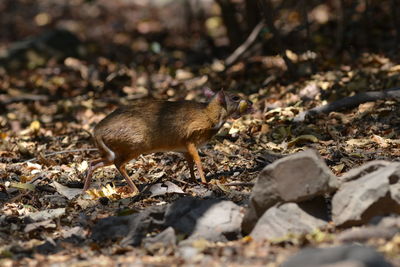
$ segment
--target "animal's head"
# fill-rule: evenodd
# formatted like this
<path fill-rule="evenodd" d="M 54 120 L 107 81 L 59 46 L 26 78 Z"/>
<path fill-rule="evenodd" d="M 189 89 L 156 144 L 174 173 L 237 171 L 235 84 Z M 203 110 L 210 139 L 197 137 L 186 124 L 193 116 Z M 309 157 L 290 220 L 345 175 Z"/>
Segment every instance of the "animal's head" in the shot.
<path fill-rule="evenodd" d="M 231 117 L 235 119 L 237 119 L 243 115 L 246 114 L 250 113 L 252 110 L 252 102 L 248 100 L 246 100 L 235 94 L 225 92 L 222 88 L 221 90 L 216 93 L 214 93 L 212 102 L 213 101 L 217 101 L 226 111 L 226 117 Z M 212 91 L 208 89 L 209 91 L 205 93 L 210 95 Z"/>

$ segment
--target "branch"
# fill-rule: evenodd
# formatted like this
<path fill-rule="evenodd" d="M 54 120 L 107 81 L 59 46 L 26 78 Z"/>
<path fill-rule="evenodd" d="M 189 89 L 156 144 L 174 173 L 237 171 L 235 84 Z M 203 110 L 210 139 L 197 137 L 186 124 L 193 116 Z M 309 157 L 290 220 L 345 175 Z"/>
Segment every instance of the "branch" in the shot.
<path fill-rule="evenodd" d="M 224 186 L 254 186 L 255 183 L 253 182 L 234 182 L 230 183 L 222 184 Z"/>
<path fill-rule="evenodd" d="M 328 113 L 333 111 L 337 111 L 354 108 L 363 103 L 373 101 L 391 99 L 396 98 L 400 98 L 400 87 L 393 88 L 387 89 L 383 91 L 374 91 L 362 92 L 357 94 L 353 96 L 343 98 L 319 107 L 316 107 L 304 112 L 302 112 L 294 118 L 294 122 L 300 122 L 304 121 L 307 117 L 316 115 L 324 113 Z"/>
<path fill-rule="evenodd" d="M 45 101 L 49 100 L 49 97 L 46 95 L 25 94 L 24 94 L 23 95 L 17 96 L 11 97 L 13 96 L 5 96 L 1 95 L 0 98 L 0 104 L 5 105 L 6 105 L 17 102 L 36 101 Z"/>
<path fill-rule="evenodd" d="M 255 43 L 259 34 L 265 25 L 264 21 L 262 19 L 256 26 L 252 31 L 244 43 L 239 46 L 225 61 L 225 65 L 227 69 L 229 67 L 231 66 L 237 62 L 243 55 L 246 51 L 248 51 L 250 47 L 252 47 Z"/>
<path fill-rule="evenodd" d="M 81 148 L 83 149 L 78 149 L 68 150 L 52 152 L 45 154 L 44 153 L 44 157 L 57 155 L 57 154 L 72 153 L 88 151 L 96 151 L 99 149 L 95 148 Z M 37 157 L 30 159 L 23 162 L 24 163 L 35 161 L 37 160 Z"/>

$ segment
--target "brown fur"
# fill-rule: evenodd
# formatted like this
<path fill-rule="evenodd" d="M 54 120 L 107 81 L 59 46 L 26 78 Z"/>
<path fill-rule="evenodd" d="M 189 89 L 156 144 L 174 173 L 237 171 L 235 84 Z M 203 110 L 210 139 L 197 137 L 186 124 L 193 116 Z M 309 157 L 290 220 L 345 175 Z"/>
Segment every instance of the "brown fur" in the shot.
<path fill-rule="evenodd" d="M 192 101 L 179 101 L 175 102 L 151 100 L 147 99 L 135 101 L 131 106 L 119 108 L 103 119 L 94 129 L 94 139 L 103 158 L 91 162 L 85 184 L 84 191 L 89 188 L 92 173 L 96 168 L 108 165 L 115 164 L 117 168 L 126 179 L 132 190 L 138 190 L 125 173 L 124 165 L 141 154 L 166 151 L 174 151 L 183 152 L 188 161 L 192 179 L 194 179 L 193 162 L 195 162 L 203 182 L 206 182 L 196 148 L 204 144 L 214 136 L 228 116 L 238 109 L 238 101 L 231 101 L 221 90 L 209 103 L 199 103 Z"/>

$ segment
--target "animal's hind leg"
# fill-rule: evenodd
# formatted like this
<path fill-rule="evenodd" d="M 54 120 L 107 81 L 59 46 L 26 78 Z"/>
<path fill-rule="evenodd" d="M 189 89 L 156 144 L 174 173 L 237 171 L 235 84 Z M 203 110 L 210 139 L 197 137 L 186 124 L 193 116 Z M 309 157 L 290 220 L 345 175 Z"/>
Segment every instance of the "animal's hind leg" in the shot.
<path fill-rule="evenodd" d="M 86 191 L 89 187 L 90 186 L 93 172 L 98 168 L 110 165 L 112 163 L 107 160 L 108 159 L 101 158 L 99 159 L 97 159 L 90 162 L 87 174 L 85 180 L 83 191 Z"/>
<path fill-rule="evenodd" d="M 185 158 L 188 163 L 191 179 L 194 182 L 196 182 L 196 177 L 194 171 L 194 162 L 192 157 L 189 153 L 185 152 L 183 154 Z"/>
<path fill-rule="evenodd" d="M 134 193 L 139 192 L 138 188 L 136 186 L 132 181 L 131 179 L 126 172 L 125 165 L 127 163 L 115 163 L 115 165 L 118 170 L 123 177 L 124 177 L 128 184 L 133 194 Z"/>

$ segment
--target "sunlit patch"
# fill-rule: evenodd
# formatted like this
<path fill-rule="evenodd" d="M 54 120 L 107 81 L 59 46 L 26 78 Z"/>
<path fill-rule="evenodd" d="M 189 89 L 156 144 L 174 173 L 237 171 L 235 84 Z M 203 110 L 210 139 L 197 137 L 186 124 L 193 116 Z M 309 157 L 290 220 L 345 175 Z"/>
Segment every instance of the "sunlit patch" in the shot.
<path fill-rule="evenodd" d="M 99 189 L 90 189 L 85 192 L 91 197 L 91 198 L 96 200 L 100 198 L 105 197 L 111 200 L 117 200 L 130 197 L 137 195 L 137 192 L 132 193 L 129 187 L 128 186 L 122 187 L 117 187 L 112 184 L 108 184 L 105 186 L 103 186 Z"/>

